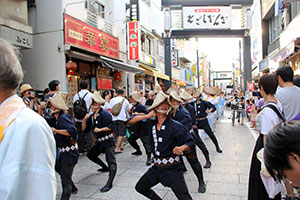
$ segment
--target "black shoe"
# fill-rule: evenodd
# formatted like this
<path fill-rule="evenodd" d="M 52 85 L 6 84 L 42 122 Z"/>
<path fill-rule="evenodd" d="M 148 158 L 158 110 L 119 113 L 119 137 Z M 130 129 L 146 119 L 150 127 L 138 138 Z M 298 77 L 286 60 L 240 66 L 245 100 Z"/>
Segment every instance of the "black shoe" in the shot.
<path fill-rule="evenodd" d="M 218 148 L 215 150 L 219 153 L 220 153 L 224 152 L 219 148 Z"/>
<path fill-rule="evenodd" d="M 102 168 L 101 168 L 96 171 L 100 172 L 109 172 L 109 168 L 104 168 L 106 167 Z"/>
<path fill-rule="evenodd" d="M 205 193 L 206 191 L 206 187 L 205 183 L 201 183 L 199 186 L 198 191 L 198 193 Z"/>
<path fill-rule="evenodd" d="M 205 163 L 204 168 L 210 168 L 211 166 L 211 162 L 210 161 L 206 161 L 206 165 Z"/>
<path fill-rule="evenodd" d="M 146 165 L 149 166 L 151 165 L 151 156 L 147 156 Z"/>
<path fill-rule="evenodd" d="M 139 150 L 136 151 L 130 154 L 133 155 L 142 155 L 142 152 Z"/>
<path fill-rule="evenodd" d="M 102 188 L 101 187 L 100 192 L 105 192 L 109 191 L 112 187 L 112 184 L 107 184 Z"/>

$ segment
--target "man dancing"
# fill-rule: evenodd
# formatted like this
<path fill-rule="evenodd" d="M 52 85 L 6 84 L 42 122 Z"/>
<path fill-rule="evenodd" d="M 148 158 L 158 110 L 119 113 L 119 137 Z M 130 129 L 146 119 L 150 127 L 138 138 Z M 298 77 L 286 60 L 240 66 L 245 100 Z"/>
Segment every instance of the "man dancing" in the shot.
<path fill-rule="evenodd" d="M 196 122 L 198 129 L 203 129 L 208 135 L 214 144 L 218 153 L 222 153 L 222 151 L 219 146 L 217 139 L 212 130 L 208 122 L 208 121 L 207 117 L 208 113 L 213 112 L 216 110 L 215 106 L 209 102 L 201 99 L 202 95 L 200 91 L 201 90 L 197 90 L 194 95 L 194 96 L 196 99 L 196 101 L 192 102 L 191 105 L 195 108 L 196 114 Z"/>
<path fill-rule="evenodd" d="M 89 159 L 102 167 L 99 171 L 109 171 L 109 178 L 107 182 L 104 187 L 99 190 L 102 192 L 107 192 L 112 188 L 112 184 L 117 171 L 117 167 L 116 160 L 114 153 L 115 143 L 114 137 L 112 132 L 113 132 L 115 128 L 112 120 L 112 116 L 106 110 L 102 109 L 101 105 L 102 105 L 106 102 L 101 96 L 100 92 L 95 92 L 92 98 L 91 108 L 94 114 L 90 115 L 87 114 L 83 121 L 82 126 L 82 131 L 89 131 L 92 127 L 92 131 L 93 131 L 96 138 L 96 142 L 94 146 L 88 151 L 87 156 Z M 106 166 L 102 160 L 98 156 L 102 153 L 106 153 L 106 160 L 109 166 Z"/>
<path fill-rule="evenodd" d="M 152 152 L 154 155 L 153 164 L 150 168 L 140 179 L 136 185 L 136 190 L 148 198 L 154 200 L 162 200 L 151 188 L 161 182 L 165 186 L 170 187 L 179 200 L 191 200 L 192 198 L 189 193 L 183 174 L 183 168 L 182 164 L 179 160 L 179 156 L 185 151 L 190 151 L 194 143 L 193 139 L 186 128 L 181 124 L 171 119 L 168 115 L 171 109 L 171 105 L 168 99 L 168 96 L 162 92 L 159 92 L 154 100 L 153 105 L 149 109 L 150 113 L 142 116 L 134 116 L 128 120 L 127 124 L 133 124 L 142 120 L 147 119 L 146 130 L 151 139 L 151 144 Z"/>

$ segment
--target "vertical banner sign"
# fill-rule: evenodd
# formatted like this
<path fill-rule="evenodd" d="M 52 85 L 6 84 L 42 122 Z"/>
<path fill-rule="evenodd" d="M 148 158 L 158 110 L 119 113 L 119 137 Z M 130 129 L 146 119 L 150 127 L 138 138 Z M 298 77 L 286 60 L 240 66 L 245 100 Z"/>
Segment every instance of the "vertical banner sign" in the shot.
<path fill-rule="evenodd" d="M 178 51 L 176 49 L 177 46 L 176 41 L 175 39 L 171 39 L 171 60 L 172 66 L 178 66 Z"/>
<path fill-rule="evenodd" d="M 217 7 L 183 7 L 183 28 L 186 29 L 230 29 L 232 24 L 232 16 L 231 7 L 227 6 L 219 6 Z"/>
<path fill-rule="evenodd" d="M 129 60 L 139 60 L 140 58 L 140 36 L 139 27 L 139 23 L 138 21 L 134 21 L 132 22 L 128 22 L 128 39 L 129 45 L 128 43 L 129 53 Z"/>
<path fill-rule="evenodd" d="M 138 1 L 140 0 L 130 0 L 130 20 L 133 21 L 139 21 L 139 5 Z"/>

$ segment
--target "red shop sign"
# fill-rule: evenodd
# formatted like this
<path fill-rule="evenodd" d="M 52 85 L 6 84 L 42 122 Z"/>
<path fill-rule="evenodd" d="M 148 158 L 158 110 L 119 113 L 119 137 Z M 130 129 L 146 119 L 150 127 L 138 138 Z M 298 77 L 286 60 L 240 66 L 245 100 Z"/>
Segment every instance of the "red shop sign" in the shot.
<path fill-rule="evenodd" d="M 68 15 L 64 14 L 64 24 L 65 44 L 70 44 L 77 47 L 99 54 L 116 59 L 119 59 L 119 39 L 102 31 L 83 22 Z"/>
<path fill-rule="evenodd" d="M 98 89 L 112 89 L 112 79 L 100 78 L 98 78 Z"/>
<path fill-rule="evenodd" d="M 140 36 L 139 23 L 138 21 L 134 21 L 132 22 L 128 22 L 128 39 L 129 45 L 128 43 L 129 53 L 129 60 L 139 60 L 140 54 Z"/>

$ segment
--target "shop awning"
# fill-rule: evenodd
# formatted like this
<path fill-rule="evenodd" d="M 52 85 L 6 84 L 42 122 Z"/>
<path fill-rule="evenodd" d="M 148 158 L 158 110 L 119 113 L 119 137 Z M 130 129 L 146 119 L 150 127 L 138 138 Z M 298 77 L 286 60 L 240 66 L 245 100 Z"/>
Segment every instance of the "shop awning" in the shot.
<path fill-rule="evenodd" d="M 162 79 L 167 80 L 169 81 L 170 79 L 170 77 L 166 75 L 151 67 L 143 65 L 138 65 L 145 70 L 144 73 L 148 75 L 154 76 Z"/>
<path fill-rule="evenodd" d="M 115 60 L 102 56 L 100 56 L 100 58 L 103 64 L 107 66 L 108 67 L 116 69 L 121 71 L 135 73 L 140 73 L 144 72 L 144 70 L 138 67 L 135 67 L 135 66 L 120 62 L 120 61 Z"/>

